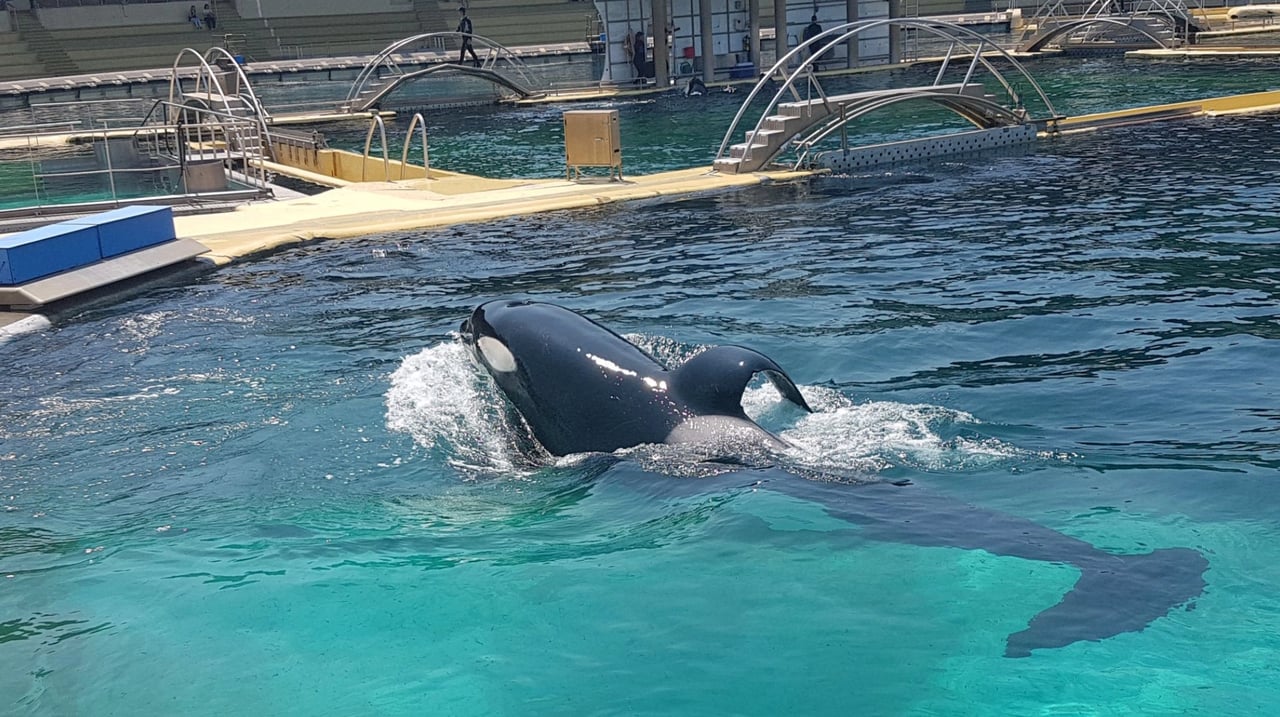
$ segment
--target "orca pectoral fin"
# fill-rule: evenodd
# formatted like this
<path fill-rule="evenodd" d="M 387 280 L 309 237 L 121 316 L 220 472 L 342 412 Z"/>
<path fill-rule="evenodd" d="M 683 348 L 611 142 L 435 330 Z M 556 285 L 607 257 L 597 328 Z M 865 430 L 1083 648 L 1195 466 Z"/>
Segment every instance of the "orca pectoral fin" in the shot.
<path fill-rule="evenodd" d="M 1146 554 L 1128 555 L 1102 554 L 1079 565 L 1082 574 L 1073 588 L 1055 605 L 1035 615 L 1026 629 L 1008 636 L 1005 655 L 1009 657 L 1027 657 L 1033 649 L 1061 647 L 1080 641 L 1097 641 L 1123 633 L 1141 631 L 1152 622 L 1200 595 L 1206 586 L 1203 574 L 1208 566 L 1207 559 L 1198 551 L 1187 548 L 1166 548 Z"/>
<path fill-rule="evenodd" d="M 924 546 L 984 550 L 994 555 L 1070 565 L 1082 571 L 1078 580 L 1060 602 L 1032 617 L 1026 629 L 1007 637 L 1006 657 L 1027 657 L 1036 649 L 1061 647 L 1080 641 L 1098 641 L 1126 632 L 1136 632 L 1203 593 L 1208 562 L 1203 554 L 1191 548 L 1164 548 L 1145 554 L 1120 555 L 1106 552 L 1086 542 L 1016 516 L 986 510 L 932 492 L 878 482 L 857 487 L 803 480 L 772 480 L 765 487 L 820 504 L 828 514 L 860 526 L 867 538 Z"/>

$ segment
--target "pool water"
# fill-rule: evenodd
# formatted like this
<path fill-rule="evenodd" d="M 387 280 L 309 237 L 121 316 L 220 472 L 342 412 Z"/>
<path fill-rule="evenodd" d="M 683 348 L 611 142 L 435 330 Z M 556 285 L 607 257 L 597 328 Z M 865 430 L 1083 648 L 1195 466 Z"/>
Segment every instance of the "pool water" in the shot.
<path fill-rule="evenodd" d="M 1280 162 L 1274 158 L 1274 114 L 1141 125 L 1043 143 L 1030 155 L 979 157 L 743 190 L 300 246 L 58 316 L 52 329 L 5 343 L 0 402 L 0 692 L 12 714 L 898 714 L 1270 714 L 1280 707 L 1280 531 L 1278 369 L 1280 279 Z M 554 301 L 593 317 L 671 363 L 708 344 L 739 343 L 771 355 L 800 385 L 818 413 L 790 411 L 763 385 L 746 393 L 750 413 L 799 447 L 771 465 L 731 472 L 653 450 L 532 465 L 517 454 L 499 396 L 459 345 L 455 329 L 477 303 L 506 295 Z M 1042 525 L 1119 555 L 1186 546 L 1208 558 L 1205 593 L 1138 631 L 1005 658 L 1005 641 L 1073 587 L 1075 568 L 963 548 L 887 542 L 800 497 L 754 484 L 817 480 L 839 476 L 835 500 L 856 509 L 867 482 L 911 481 L 912 489 Z"/>

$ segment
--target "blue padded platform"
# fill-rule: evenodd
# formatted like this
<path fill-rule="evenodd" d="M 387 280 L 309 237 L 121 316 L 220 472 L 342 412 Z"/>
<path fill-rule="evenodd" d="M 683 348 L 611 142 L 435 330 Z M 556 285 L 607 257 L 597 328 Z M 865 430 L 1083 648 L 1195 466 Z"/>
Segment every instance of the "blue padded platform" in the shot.
<path fill-rule="evenodd" d="M 126 206 L 91 216 L 70 220 L 66 224 L 97 227 L 101 258 L 109 258 L 170 241 L 176 238 L 172 209 L 166 206 Z"/>
<path fill-rule="evenodd" d="M 0 286 L 15 286 L 115 257 L 173 241 L 176 237 L 172 209 L 166 206 L 128 206 L 25 231 L 0 239 Z"/>
<path fill-rule="evenodd" d="M 97 227 L 61 223 L 28 230 L 0 239 L 0 285 L 17 285 L 102 260 Z"/>

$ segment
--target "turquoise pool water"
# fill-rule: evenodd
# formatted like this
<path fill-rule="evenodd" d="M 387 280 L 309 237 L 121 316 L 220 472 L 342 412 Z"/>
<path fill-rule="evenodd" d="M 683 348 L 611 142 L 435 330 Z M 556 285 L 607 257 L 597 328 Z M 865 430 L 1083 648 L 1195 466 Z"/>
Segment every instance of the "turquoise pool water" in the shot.
<path fill-rule="evenodd" d="M 5 343 L 0 396 L 0 711 L 17 714 L 796 714 L 977 715 L 1270 714 L 1280 707 L 1280 558 L 1277 387 L 1280 163 L 1274 157 L 1275 115 L 1144 125 L 1046 143 L 1027 156 L 974 158 L 859 175 L 297 247 L 56 317 L 54 328 Z M 513 458 L 496 397 L 452 333 L 477 302 L 510 295 L 558 301 L 600 320 L 670 361 L 708 343 L 741 343 L 771 354 L 801 385 L 819 413 L 807 418 L 784 409 L 764 386 L 748 391 L 749 411 L 802 448 L 776 468 L 725 476 L 651 452 L 531 467 Z M 919 490 L 1040 524 L 1118 554 L 1190 546 L 1208 557 L 1205 594 L 1140 631 L 1007 659 L 1004 640 L 1072 588 L 1074 568 L 963 549 L 882 542 L 809 501 L 749 486 L 756 478 L 803 481 L 796 468 L 880 481 L 910 480 Z"/>

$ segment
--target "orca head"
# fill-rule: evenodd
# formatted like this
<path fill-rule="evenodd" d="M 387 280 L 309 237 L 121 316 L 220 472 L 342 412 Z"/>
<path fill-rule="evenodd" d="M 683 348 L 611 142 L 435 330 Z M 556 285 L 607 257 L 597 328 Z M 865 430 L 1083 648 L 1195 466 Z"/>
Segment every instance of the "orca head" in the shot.
<path fill-rule="evenodd" d="M 526 305 L 530 303 L 526 301 L 500 301 L 486 303 L 477 307 L 468 318 L 464 320 L 459 328 L 459 332 L 463 341 L 472 351 L 478 361 L 497 379 L 505 375 L 514 374 L 519 368 L 519 363 L 499 330 L 488 320 L 489 312 L 497 313 L 505 309 Z"/>

